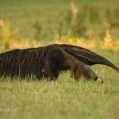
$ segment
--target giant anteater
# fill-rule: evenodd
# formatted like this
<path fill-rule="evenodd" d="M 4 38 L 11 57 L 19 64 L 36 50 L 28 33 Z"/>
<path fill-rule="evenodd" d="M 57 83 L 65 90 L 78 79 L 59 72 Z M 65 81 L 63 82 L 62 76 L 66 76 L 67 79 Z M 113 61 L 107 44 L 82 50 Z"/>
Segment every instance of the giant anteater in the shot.
<path fill-rule="evenodd" d="M 99 55 L 88 50 L 77 46 L 71 45 L 61 44 L 63 45 L 53 44 L 51 45 L 36 48 L 22 49 L 17 49 L 5 52 L 5 53 L 0 54 L 0 76 L 8 76 L 12 77 L 19 76 L 24 78 L 25 77 L 30 75 L 34 75 L 36 78 L 41 79 L 44 74 L 45 77 L 49 77 L 51 79 L 57 79 L 57 76 L 58 78 L 60 72 L 64 70 L 71 70 L 75 80 L 79 80 L 81 76 L 83 76 L 87 79 L 91 80 L 95 80 L 99 79 L 95 72 L 90 68 L 90 65 L 97 64 L 104 64 L 109 66 L 119 71 L 119 70 L 116 66 L 106 59 Z"/>

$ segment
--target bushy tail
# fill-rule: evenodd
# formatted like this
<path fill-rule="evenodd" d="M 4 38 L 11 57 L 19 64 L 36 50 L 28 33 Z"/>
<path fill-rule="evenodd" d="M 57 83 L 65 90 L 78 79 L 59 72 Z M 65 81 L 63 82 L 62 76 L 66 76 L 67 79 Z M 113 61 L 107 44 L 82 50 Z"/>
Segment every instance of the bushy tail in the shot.
<path fill-rule="evenodd" d="M 64 51 L 78 59 L 80 61 L 86 64 L 92 66 L 90 65 L 101 64 L 106 65 L 112 68 L 113 68 L 119 72 L 119 68 L 117 67 L 111 62 L 105 58 L 100 55 L 97 54 L 87 49 L 77 46 L 64 44 L 58 45 L 56 43 L 56 45 L 64 50 Z"/>

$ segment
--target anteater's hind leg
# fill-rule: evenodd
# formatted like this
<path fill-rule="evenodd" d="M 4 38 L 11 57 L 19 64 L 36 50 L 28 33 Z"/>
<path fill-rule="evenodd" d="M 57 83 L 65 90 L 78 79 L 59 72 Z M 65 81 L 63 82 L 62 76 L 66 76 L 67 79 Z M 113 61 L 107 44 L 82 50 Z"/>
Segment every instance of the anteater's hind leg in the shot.
<path fill-rule="evenodd" d="M 41 80 L 40 79 L 42 78 L 43 74 L 41 69 L 39 70 L 38 70 L 36 74 L 35 74 L 37 79 Z"/>

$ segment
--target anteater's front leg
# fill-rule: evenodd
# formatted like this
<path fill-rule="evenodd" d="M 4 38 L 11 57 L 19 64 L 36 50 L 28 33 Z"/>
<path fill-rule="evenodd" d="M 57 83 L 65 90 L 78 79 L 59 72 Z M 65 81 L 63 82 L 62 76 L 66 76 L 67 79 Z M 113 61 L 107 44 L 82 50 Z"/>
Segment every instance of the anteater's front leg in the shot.
<path fill-rule="evenodd" d="M 51 79 L 49 80 L 52 80 L 57 79 L 59 75 L 58 68 L 57 64 L 51 60 L 47 59 L 47 60 L 44 64 L 43 73 L 44 77 L 49 78 Z"/>
<path fill-rule="evenodd" d="M 94 80 L 98 82 L 99 83 L 103 82 L 100 80 L 102 79 L 99 79 L 96 73 L 91 69 L 89 65 L 85 65 L 85 64 L 77 60 L 77 59 L 70 55 L 66 54 L 66 63 L 68 66 L 68 68 L 69 66 L 72 72 L 72 76 L 73 75 L 75 80 L 79 81 L 80 80 L 82 76 L 87 79 L 90 80 Z"/>

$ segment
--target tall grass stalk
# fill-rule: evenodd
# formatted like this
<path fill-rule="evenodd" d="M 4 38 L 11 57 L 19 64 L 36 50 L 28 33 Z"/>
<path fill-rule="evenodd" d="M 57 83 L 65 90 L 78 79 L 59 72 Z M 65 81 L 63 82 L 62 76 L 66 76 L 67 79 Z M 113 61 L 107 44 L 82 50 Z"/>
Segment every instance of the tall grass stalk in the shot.
<path fill-rule="evenodd" d="M 2 34 L 0 34 L 3 40 L 5 49 L 9 49 L 10 47 L 10 34 L 11 34 L 10 30 L 10 26 L 9 22 L 6 22 L 0 21 L 1 33 Z"/>

